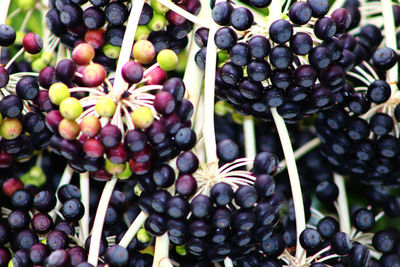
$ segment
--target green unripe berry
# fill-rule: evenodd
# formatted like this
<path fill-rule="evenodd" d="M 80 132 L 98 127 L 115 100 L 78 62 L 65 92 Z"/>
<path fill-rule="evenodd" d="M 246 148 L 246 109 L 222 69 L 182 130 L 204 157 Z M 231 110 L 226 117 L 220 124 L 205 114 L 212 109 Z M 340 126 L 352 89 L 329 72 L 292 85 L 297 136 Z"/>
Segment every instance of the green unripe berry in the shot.
<path fill-rule="evenodd" d="M 150 41 L 146 40 L 140 40 L 136 42 L 135 41 L 132 52 L 133 57 L 141 64 L 148 64 L 152 62 L 155 56 L 156 52 L 154 46 Z"/>
<path fill-rule="evenodd" d="M 54 57 L 52 53 L 51 52 L 43 51 L 40 56 L 40 57 L 43 61 L 44 62 L 46 63 L 44 64 L 49 64 L 53 61 Z"/>
<path fill-rule="evenodd" d="M 227 110 L 225 104 L 225 102 L 221 100 L 219 101 L 217 101 L 214 106 L 215 113 L 219 116 L 225 116 L 227 114 Z"/>
<path fill-rule="evenodd" d="M 151 240 L 151 236 L 149 234 L 144 228 L 140 228 L 138 231 L 136 236 L 139 242 L 140 241 L 142 243 L 147 243 Z"/>
<path fill-rule="evenodd" d="M 184 72 L 186 68 L 188 56 L 186 50 L 182 51 L 178 54 L 178 63 L 175 69 L 176 72 L 180 73 L 184 73 Z"/>
<path fill-rule="evenodd" d="M 109 173 L 115 175 L 121 174 L 125 171 L 126 165 L 125 163 L 121 164 L 117 164 L 113 163 L 108 159 L 106 157 L 105 162 L 105 170 Z"/>
<path fill-rule="evenodd" d="M 43 186 L 46 182 L 46 176 L 44 172 L 43 173 L 43 169 L 37 166 L 33 166 L 29 171 L 21 176 L 20 177 L 21 181 L 25 184 L 30 184 L 39 187 Z"/>
<path fill-rule="evenodd" d="M 140 196 L 142 192 L 142 190 L 139 185 L 140 184 L 136 184 L 134 188 L 134 193 L 138 196 Z"/>
<path fill-rule="evenodd" d="M 16 34 L 16 38 L 14 44 L 20 46 L 22 46 L 24 35 L 25 37 L 25 33 L 21 31 L 17 31 Z"/>
<path fill-rule="evenodd" d="M 242 123 L 243 125 L 244 120 L 244 116 L 236 112 L 235 111 L 232 115 L 232 118 L 234 122 L 241 125 Z"/>
<path fill-rule="evenodd" d="M 5 118 L 2 122 L 0 126 L 0 133 L 1 137 L 7 140 L 11 140 L 17 138 L 21 134 L 23 127 L 21 123 L 18 119 L 14 118 Z"/>
<path fill-rule="evenodd" d="M 113 59 L 117 59 L 119 56 L 121 48 L 117 46 L 114 46 L 110 44 L 105 44 L 102 49 L 105 56 L 106 56 Z"/>
<path fill-rule="evenodd" d="M 29 62 L 32 62 L 38 59 L 39 57 L 40 59 L 40 54 L 31 54 L 25 51 L 23 55 L 25 60 Z"/>
<path fill-rule="evenodd" d="M 51 102 L 56 105 L 60 105 L 61 102 L 65 99 L 69 97 L 70 97 L 70 92 L 68 88 L 64 83 L 59 82 L 51 85 L 49 89 L 49 97 Z"/>
<path fill-rule="evenodd" d="M 161 51 L 160 51 L 157 56 L 157 61 L 161 69 L 162 69 L 165 71 L 171 71 L 175 69 L 178 64 L 178 57 L 174 51 L 170 49 L 165 49 Z"/>
<path fill-rule="evenodd" d="M 35 0 L 18 0 L 18 7 L 24 10 L 26 10 L 33 9 L 35 6 Z"/>
<path fill-rule="evenodd" d="M 166 25 L 166 20 L 165 16 L 160 14 L 156 12 L 153 12 L 153 16 L 149 23 L 148 22 L 147 27 L 152 31 L 158 31 L 163 29 Z"/>
<path fill-rule="evenodd" d="M 161 4 L 156 0 L 151 0 L 151 6 L 153 9 L 155 11 L 159 13 L 165 13 L 169 11 L 169 8 Z"/>
<path fill-rule="evenodd" d="M 98 114 L 103 117 L 111 117 L 113 116 L 115 112 L 116 106 L 114 102 L 111 98 L 107 96 L 102 96 L 104 97 L 99 98 L 97 102 L 95 107 Z"/>
<path fill-rule="evenodd" d="M 176 246 L 176 250 L 177 254 L 182 255 L 180 256 L 185 256 L 187 253 L 185 246 Z"/>
<path fill-rule="evenodd" d="M 152 112 L 150 108 L 142 106 L 136 109 L 131 113 L 131 117 L 136 128 L 145 129 L 149 127 L 153 122 L 154 121 L 154 117 Z"/>
<path fill-rule="evenodd" d="M 135 36 L 135 41 L 142 40 L 146 40 L 148 37 L 151 31 L 150 30 L 146 25 L 139 25 L 137 28 L 137 30 Z"/>
<path fill-rule="evenodd" d="M 125 169 L 121 174 L 117 174 L 116 177 L 122 180 L 124 180 L 129 179 L 132 175 L 132 171 L 130 169 L 129 164 L 127 161 Z"/>
<path fill-rule="evenodd" d="M 83 112 L 83 108 L 79 100 L 73 97 L 67 97 L 69 98 L 65 98 L 60 104 L 59 109 L 63 117 L 69 120 L 74 120 L 79 117 L 82 113 Z"/>
<path fill-rule="evenodd" d="M 32 62 L 32 70 L 36 72 L 40 72 L 43 68 L 45 68 L 47 64 L 40 58 L 36 59 L 36 60 Z"/>

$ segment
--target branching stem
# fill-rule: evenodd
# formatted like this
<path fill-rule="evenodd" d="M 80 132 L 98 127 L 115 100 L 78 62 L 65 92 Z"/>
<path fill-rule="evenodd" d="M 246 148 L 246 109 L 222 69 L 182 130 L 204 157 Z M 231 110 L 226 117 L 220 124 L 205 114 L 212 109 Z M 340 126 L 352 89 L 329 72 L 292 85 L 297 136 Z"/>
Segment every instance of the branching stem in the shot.
<path fill-rule="evenodd" d="M 337 206 L 338 210 L 337 210 L 339 218 L 341 231 L 346 233 L 349 234 L 351 233 L 351 229 L 349 211 L 348 207 L 347 196 L 344 178 L 340 175 L 336 173 L 334 173 L 334 181 L 336 185 L 337 185 L 339 190 L 339 194 L 337 202 Z"/>

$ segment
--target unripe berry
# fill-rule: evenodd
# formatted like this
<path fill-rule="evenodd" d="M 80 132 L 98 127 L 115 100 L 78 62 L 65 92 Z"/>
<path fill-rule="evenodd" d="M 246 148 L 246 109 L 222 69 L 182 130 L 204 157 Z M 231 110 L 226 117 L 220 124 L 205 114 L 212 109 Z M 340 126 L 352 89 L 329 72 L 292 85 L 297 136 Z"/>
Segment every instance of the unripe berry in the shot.
<path fill-rule="evenodd" d="M 30 32 L 25 35 L 23 39 L 23 46 L 24 48 L 28 53 L 35 54 L 39 53 L 42 49 L 43 47 L 43 43 L 41 38 L 38 34 Z"/>
<path fill-rule="evenodd" d="M 49 89 L 49 97 L 52 103 L 57 104 L 55 105 L 60 105 L 61 102 L 65 99 L 71 96 L 68 88 L 64 83 L 59 82 L 51 85 Z"/>
<path fill-rule="evenodd" d="M 78 123 L 77 122 L 73 120 L 64 119 L 59 123 L 58 127 L 58 131 L 61 136 L 65 139 L 69 140 L 73 140 L 77 138 L 80 132 L 80 128 Z"/>
<path fill-rule="evenodd" d="M 69 98 L 64 99 L 60 104 L 59 110 L 63 117 L 70 120 L 74 120 L 80 116 L 83 111 L 83 108 L 81 104 L 78 99 L 71 97 L 67 97 Z"/>
<path fill-rule="evenodd" d="M 101 126 L 100 120 L 95 116 L 85 116 L 82 120 L 80 124 L 81 131 L 87 136 L 89 137 L 93 137 L 97 135 L 100 130 Z"/>
<path fill-rule="evenodd" d="M 111 162 L 111 161 L 106 158 L 105 161 L 105 168 L 107 172 L 112 174 L 115 175 L 121 174 L 125 171 L 126 167 L 126 165 L 125 163 L 121 164 L 115 164 Z"/>
<path fill-rule="evenodd" d="M 157 61 L 161 68 L 166 71 L 171 71 L 175 69 L 178 64 L 178 57 L 175 53 L 175 52 L 170 49 L 165 49 L 161 51 L 160 51 L 158 55 L 157 56 Z"/>
<path fill-rule="evenodd" d="M 152 123 L 154 119 L 154 117 L 152 112 L 150 108 L 141 106 L 143 107 L 136 108 L 131 114 L 131 117 L 136 128 L 145 129 L 149 127 Z"/>
<path fill-rule="evenodd" d="M 93 59 L 95 55 L 95 51 L 92 45 L 91 45 L 87 43 L 81 43 L 74 48 L 72 52 L 72 58 L 74 62 L 78 65 L 88 65 Z"/>
<path fill-rule="evenodd" d="M 156 54 L 155 48 L 151 42 L 147 40 L 139 40 L 134 44 L 132 53 L 134 58 L 136 59 L 136 61 L 142 64 L 147 64 L 151 63 L 154 58 Z"/>
<path fill-rule="evenodd" d="M 0 126 L 0 133 L 1 137 L 7 140 L 11 140 L 17 138 L 21 134 L 23 127 L 21 123 L 18 119 L 14 118 L 5 118 L 2 122 Z"/>
<path fill-rule="evenodd" d="M 116 107 L 115 103 L 114 102 L 111 98 L 107 96 L 102 96 L 104 97 L 99 98 L 97 102 L 95 107 L 98 114 L 102 117 L 112 117 L 114 114 Z"/>
<path fill-rule="evenodd" d="M 103 66 L 97 63 L 93 63 L 93 64 L 88 65 L 83 69 L 82 74 L 83 75 L 82 80 L 88 87 L 96 87 L 102 84 L 104 81 L 106 77 L 106 72 Z"/>

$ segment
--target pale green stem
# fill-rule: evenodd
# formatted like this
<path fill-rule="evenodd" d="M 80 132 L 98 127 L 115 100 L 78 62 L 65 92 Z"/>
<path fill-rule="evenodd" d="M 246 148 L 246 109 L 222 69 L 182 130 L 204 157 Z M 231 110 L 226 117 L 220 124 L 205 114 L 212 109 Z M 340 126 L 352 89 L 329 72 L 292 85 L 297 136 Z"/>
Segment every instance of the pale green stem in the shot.
<path fill-rule="evenodd" d="M 113 91 L 118 97 L 128 88 L 128 84 L 123 79 L 121 70 L 125 63 L 126 63 L 130 60 L 132 48 L 134 41 L 134 39 L 138 24 L 141 12 L 144 4 L 144 0 L 136 0 L 132 2 L 132 6 L 122 44 L 115 74 L 115 78 L 113 87 Z"/>
<path fill-rule="evenodd" d="M 27 24 L 31 16 L 35 9 L 30 9 L 25 16 L 24 20 L 21 26 L 20 31 L 22 32 L 24 31 Z"/>
<path fill-rule="evenodd" d="M 253 159 L 255 158 L 256 154 L 256 142 L 254 126 L 254 121 L 252 117 L 250 116 L 246 116 L 243 122 L 244 140 L 245 150 L 245 154 L 246 158 Z M 251 165 L 247 165 L 247 170 L 251 169 Z"/>
<path fill-rule="evenodd" d="M 132 223 L 122 238 L 119 244 L 120 245 L 126 248 L 137 233 L 137 231 L 141 228 L 148 216 L 148 214 L 143 211 L 141 211 L 141 212 Z"/>
<path fill-rule="evenodd" d="M 80 174 L 80 185 L 81 197 L 81 201 L 84 207 L 84 214 L 81 220 L 80 221 L 80 233 L 79 237 L 82 243 L 84 243 L 89 235 L 89 216 L 90 198 L 89 200 L 90 192 L 90 186 L 89 173 L 85 172 Z"/>
<path fill-rule="evenodd" d="M 215 87 L 215 83 L 216 71 L 215 73 L 217 55 L 216 52 L 217 51 L 215 43 L 213 41 L 217 26 L 213 24 L 209 31 L 209 41 L 207 46 L 206 65 L 205 77 L 204 100 L 204 119 L 206 122 L 203 126 L 203 134 L 205 146 L 206 155 L 207 163 L 217 163 L 218 161 L 216 153 L 216 143 L 214 125 L 214 103 Z"/>
<path fill-rule="evenodd" d="M 336 173 L 334 173 L 334 181 L 337 186 L 339 190 L 339 195 L 337 201 L 337 210 L 339 218 L 340 226 L 341 231 L 347 234 L 350 234 L 351 232 L 350 218 L 347 199 L 347 195 L 346 191 L 345 182 L 343 176 L 340 175 Z"/>
<path fill-rule="evenodd" d="M 71 180 L 72 176 L 74 172 L 72 168 L 68 165 L 67 165 L 63 173 L 58 185 L 56 193 L 59 190 L 59 188 L 66 184 L 69 184 Z M 62 207 L 62 203 L 61 202 L 58 198 L 57 194 L 56 194 L 57 198 L 57 202 L 55 208 L 51 211 L 49 215 L 52 217 L 53 221 L 55 221 L 57 215 L 56 212 Z"/>
<path fill-rule="evenodd" d="M 321 144 L 321 143 L 320 139 L 316 137 L 305 144 L 303 145 L 294 152 L 294 156 L 296 160 L 300 159 L 303 156 L 317 147 Z M 283 159 L 279 164 L 278 171 L 275 173 L 278 174 L 282 172 L 286 169 L 287 166 L 286 159 Z"/>
<path fill-rule="evenodd" d="M 281 144 L 287 164 L 288 171 L 291 189 L 295 214 L 296 222 L 297 241 L 296 248 L 296 258 L 300 258 L 304 250 L 300 244 L 299 237 L 302 232 L 306 227 L 303 200 L 302 193 L 299 176 L 291 142 L 287 128 L 283 118 L 277 112 L 276 108 L 271 108 L 271 112 L 277 129 Z"/>
<path fill-rule="evenodd" d="M 21 55 L 25 52 L 25 49 L 23 48 L 21 48 L 8 62 L 5 67 L 5 69 L 8 69 L 13 62 Z"/>
<path fill-rule="evenodd" d="M 163 266 L 167 267 L 168 266 L 172 267 L 172 265 L 168 257 L 169 253 L 169 240 L 168 233 L 164 233 L 163 235 L 156 237 L 155 248 L 154 256 L 153 261 L 153 267 L 159 267 Z"/>
<path fill-rule="evenodd" d="M 116 176 L 113 176 L 111 180 L 107 181 L 103 190 L 96 213 L 92 229 L 90 245 L 89 247 L 88 262 L 89 263 L 97 267 L 98 262 L 100 246 L 105 217 L 111 196 L 118 179 Z"/>
<path fill-rule="evenodd" d="M 224 266 L 227 267 L 233 267 L 233 263 L 231 259 L 228 257 L 227 256 L 224 260 Z"/>

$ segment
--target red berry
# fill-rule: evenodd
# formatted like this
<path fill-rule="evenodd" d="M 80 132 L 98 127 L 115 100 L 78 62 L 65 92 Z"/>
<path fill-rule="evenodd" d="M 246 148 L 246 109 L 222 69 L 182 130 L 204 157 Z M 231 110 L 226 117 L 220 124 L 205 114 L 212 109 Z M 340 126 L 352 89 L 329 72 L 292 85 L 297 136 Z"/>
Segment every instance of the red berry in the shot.
<path fill-rule="evenodd" d="M 43 43 L 41 38 L 38 34 L 30 32 L 25 35 L 23 39 L 23 46 L 26 52 L 30 53 L 31 54 L 35 54 L 39 53 L 42 49 L 43 47 Z"/>
<path fill-rule="evenodd" d="M 97 30 L 88 30 L 85 35 L 84 38 L 85 41 L 89 44 L 95 49 L 97 49 L 101 48 L 104 44 L 105 41 L 104 36 L 104 29 L 99 29 Z"/>
<path fill-rule="evenodd" d="M 83 69 L 82 74 L 83 75 L 82 80 L 87 86 L 91 87 L 95 87 L 101 85 L 104 81 L 106 77 L 106 72 L 103 66 L 99 64 L 95 63 L 88 65 Z"/>
<path fill-rule="evenodd" d="M 81 65 L 88 65 L 93 59 L 95 55 L 95 52 L 94 47 L 87 43 L 81 43 L 75 47 L 72 52 L 72 58 L 76 64 Z"/>
<path fill-rule="evenodd" d="M 23 189 L 24 185 L 21 180 L 20 180 L 17 178 L 8 178 L 3 184 L 3 190 L 4 194 L 10 197 L 17 191 Z"/>
<path fill-rule="evenodd" d="M 157 67 L 145 76 L 147 86 L 148 85 L 161 85 L 166 81 L 167 77 L 167 76 L 166 72 L 159 67 Z"/>
<path fill-rule="evenodd" d="M 83 149 L 86 154 L 91 157 L 96 158 L 102 157 L 105 151 L 104 145 L 97 139 L 92 138 L 86 140 L 83 145 Z"/>

